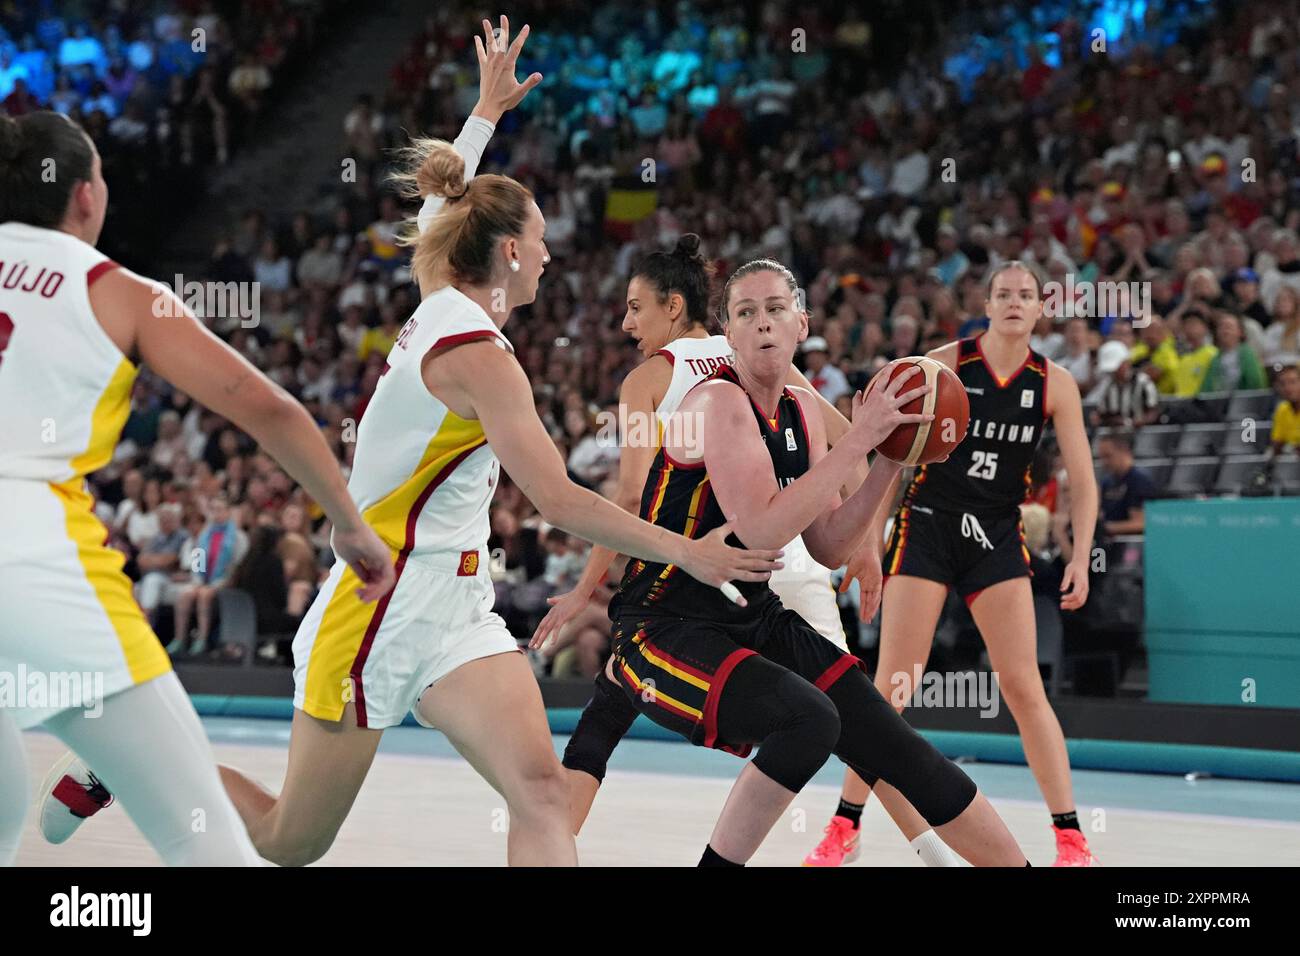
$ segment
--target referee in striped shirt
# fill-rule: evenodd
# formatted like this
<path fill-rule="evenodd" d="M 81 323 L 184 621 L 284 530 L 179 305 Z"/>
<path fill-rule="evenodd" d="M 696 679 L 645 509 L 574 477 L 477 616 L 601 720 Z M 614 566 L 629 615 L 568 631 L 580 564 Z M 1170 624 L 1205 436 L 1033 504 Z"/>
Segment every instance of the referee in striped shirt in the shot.
<path fill-rule="evenodd" d="M 1097 372 L 1108 377 L 1095 391 L 1097 402 L 1092 418 L 1093 425 L 1137 427 L 1152 423 L 1159 416 L 1159 396 L 1154 382 L 1145 374 L 1132 368 L 1129 347 L 1120 341 L 1107 341 L 1098 351 Z"/>

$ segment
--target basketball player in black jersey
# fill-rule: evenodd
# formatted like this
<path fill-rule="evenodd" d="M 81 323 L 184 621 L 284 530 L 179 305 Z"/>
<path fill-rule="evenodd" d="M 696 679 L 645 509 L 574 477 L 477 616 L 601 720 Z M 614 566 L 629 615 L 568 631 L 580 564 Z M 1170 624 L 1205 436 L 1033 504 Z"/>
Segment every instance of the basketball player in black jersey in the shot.
<path fill-rule="evenodd" d="M 740 609 L 669 565 L 633 561 L 611 606 L 614 676 L 635 710 L 695 743 L 744 756 L 757 744 L 759 752 L 738 777 L 700 864 L 739 865 L 747 862 L 788 804 L 833 752 L 867 780 L 889 780 L 966 859 L 980 865 L 1025 865 L 1024 856 L 998 816 L 967 776 L 904 722 L 870 683 L 856 658 L 838 649 L 782 604 L 766 583 L 741 585 L 748 604 Z M 698 416 L 699 429 L 668 428 L 642 494 L 641 515 L 651 522 L 693 538 L 732 520 L 736 539 L 748 547 L 780 546 L 800 533 L 815 561 L 837 567 L 859 548 L 887 489 L 897 477 L 897 466 L 874 467 L 857 492 L 842 503 L 838 491 L 865 455 L 900 424 L 929 419 L 898 410 L 926 388 L 908 390 L 905 376 L 866 397 L 856 395 L 852 427 L 830 451 L 812 393 L 785 385 L 795 348 L 807 335 L 807 314 L 795 308 L 795 280 L 779 263 L 761 259 L 736 271 L 722 293 L 735 360 L 690 392 L 675 414 Z"/>
<path fill-rule="evenodd" d="M 876 687 L 900 709 L 911 700 L 915 675 L 923 669 L 949 587 L 965 600 L 985 642 L 999 688 L 1019 728 L 1026 757 L 1051 812 L 1058 853 L 1055 866 L 1088 866 L 1096 863 L 1077 823 L 1064 736 L 1046 695 L 1037 665 L 1036 632 L 1029 562 L 1018 510 L 1029 488 L 1029 468 L 1046 423 L 1052 420 L 1069 479 L 1074 554 L 1062 581 L 1061 609 L 1077 609 L 1085 603 L 1098 496 L 1077 385 L 1067 371 L 1029 348 L 1029 339 L 1042 310 L 1041 282 L 1029 266 L 1014 261 L 995 269 L 989 280 L 986 308 L 991 327 L 980 336 L 951 343 L 928 354 L 953 369 L 965 385 L 970 405 L 970 426 L 966 438 L 944 462 L 919 468 L 903 496 L 882 565 L 886 580 L 882 605 L 882 629 Z M 928 829 L 924 821 L 898 792 L 883 782 L 873 790 L 910 841 Z M 868 790 L 849 786 L 828 832 L 855 827 Z"/>

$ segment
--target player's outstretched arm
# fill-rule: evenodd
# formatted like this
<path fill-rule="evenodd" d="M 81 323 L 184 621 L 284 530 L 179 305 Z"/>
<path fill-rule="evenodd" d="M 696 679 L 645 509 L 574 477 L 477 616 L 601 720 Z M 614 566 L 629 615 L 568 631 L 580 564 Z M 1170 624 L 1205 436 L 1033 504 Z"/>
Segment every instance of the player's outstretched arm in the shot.
<path fill-rule="evenodd" d="M 483 37 L 474 36 L 480 74 L 480 89 L 478 101 L 453 145 L 465 161 L 465 181 L 473 178 L 495 128 L 502 115 L 519 104 L 531 89 L 542 81 L 541 73 L 533 73 L 521 83 L 514 77 L 517 59 L 529 32 L 527 24 L 512 43 L 509 39 L 509 19 L 503 15 L 500 20 L 500 32 L 495 36 L 489 20 L 482 20 Z M 418 229 L 423 232 L 446 201 L 442 196 L 426 196 L 417 218 Z"/>
<path fill-rule="evenodd" d="M 488 441 L 514 482 L 550 523 L 590 541 L 644 560 L 677 565 L 699 580 L 717 588 L 732 580 L 765 581 L 779 565 L 779 549 L 750 551 L 732 548 L 724 543 L 730 524 L 694 541 L 643 521 L 598 495 L 571 482 L 558 451 L 535 412 L 531 389 L 523 369 L 513 357 L 490 341 L 460 345 L 425 365 L 425 382 L 430 384 L 432 365 L 439 364 L 445 402 L 453 391 L 466 400 L 481 423 Z"/>
<path fill-rule="evenodd" d="M 357 592 L 367 602 L 385 594 L 394 584 L 393 553 L 364 522 L 351 498 L 337 463 L 311 417 L 297 401 L 206 328 L 170 289 L 122 269 L 111 270 L 90 289 L 92 310 L 125 355 L 135 354 L 166 380 L 188 393 L 200 404 L 231 420 L 256 440 L 319 503 L 334 525 L 334 549 L 356 572 L 365 585 Z"/>
<path fill-rule="evenodd" d="M 658 431 L 653 396 L 656 389 L 663 390 L 671 376 L 671 368 L 664 358 L 652 358 L 628 374 L 620 390 L 620 407 L 628 424 L 630 434 L 622 434 L 617 489 L 612 502 L 627 512 L 636 513 L 644 486 L 656 453 L 654 437 Z M 536 628 L 529 646 L 537 650 L 587 606 L 593 591 L 607 572 L 618 552 L 596 543 L 591 549 L 581 576 L 572 591 L 546 599 L 551 608 Z"/>
<path fill-rule="evenodd" d="M 509 19 L 501 14 L 499 30 L 495 35 L 489 20 L 482 20 L 483 36 L 474 38 L 480 73 L 480 92 L 479 99 L 471 115 L 481 117 L 495 125 L 503 114 L 518 105 L 531 90 L 543 81 L 542 74 L 534 72 L 520 83 L 515 76 L 518 58 L 530 31 L 530 26 L 526 24 L 512 43 L 509 37 Z"/>

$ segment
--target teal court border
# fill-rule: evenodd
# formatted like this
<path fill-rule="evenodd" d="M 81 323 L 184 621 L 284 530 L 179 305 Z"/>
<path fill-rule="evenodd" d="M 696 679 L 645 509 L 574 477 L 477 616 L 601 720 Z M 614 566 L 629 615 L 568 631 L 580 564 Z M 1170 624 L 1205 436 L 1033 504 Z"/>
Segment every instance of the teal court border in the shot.
<path fill-rule="evenodd" d="M 1221 778 L 1300 783 L 1300 752 L 1141 741 L 1122 741 L 1079 738 L 1066 741 L 1071 765 L 1077 769 L 1156 774 L 1206 774 Z M 921 734 L 949 758 L 970 758 L 982 762 L 1025 765 L 1025 758 L 1018 736 L 980 732 L 920 730 Z M 291 698 L 195 694 L 191 698 L 200 716 L 290 720 L 294 711 Z M 582 710 L 578 708 L 547 708 L 547 714 L 552 734 L 572 734 Z M 640 716 L 628 735 L 633 738 L 679 742 L 681 738 Z M 409 714 L 403 726 L 419 726 Z"/>

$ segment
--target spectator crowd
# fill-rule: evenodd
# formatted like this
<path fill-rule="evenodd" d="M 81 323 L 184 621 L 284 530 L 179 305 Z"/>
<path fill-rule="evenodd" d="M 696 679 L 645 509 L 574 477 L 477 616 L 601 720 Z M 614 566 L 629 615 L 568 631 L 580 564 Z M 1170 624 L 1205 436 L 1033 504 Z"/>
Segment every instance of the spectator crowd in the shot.
<path fill-rule="evenodd" d="M 233 151 L 251 138 L 274 84 L 303 61 L 323 17 L 341 0 L 165 0 L 28 0 L 0 3 L 0 109 L 13 117 L 44 108 L 62 113 L 77 121 L 97 145 L 110 188 L 109 243 L 119 249 L 142 250 L 153 220 L 166 219 L 195 196 L 203 169 L 226 165 Z M 158 203 L 159 195 L 171 195 L 170 203 Z"/>
<path fill-rule="evenodd" d="M 789 264 L 804 290 L 812 329 L 799 357 L 815 387 L 840 406 L 885 363 L 982 330 L 987 271 L 1013 258 L 1033 263 L 1046 282 L 1068 291 L 1038 323 L 1032 346 L 1067 369 L 1087 399 L 1091 424 L 1125 429 L 1102 456 L 1121 470 L 1134 428 L 1195 419 L 1197 396 L 1277 387 L 1280 400 L 1262 444 L 1280 451 L 1300 443 L 1300 235 L 1300 2 L 1182 3 L 1117 4 L 966 5 L 945 19 L 937 40 L 909 44 L 898 70 L 876 71 L 877 53 L 895 42 L 852 3 L 814 9 L 785 0 L 726 7 L 683 1 L 669 7 L 615 2 L 524 4 L 510 16 L 533 27 L 518 72 L 541 71 L 546 81 L 500 124 L 479 171 L 504 171 L 532 188 L 547 219 L 551 261 L 536 302 L 513 316 L 505 331 L 535 386 L 536 409 L 577 481 L 599 490 L 617 470 L 617 437 L 598 425 L 639 356 L 619 328 L 628 273 L 638 257 L 693 230 L 722 273 L 765 255 Z M 214 330 L 308 406 L 345 471 L 388 350 L 417 302 L 398 232 L 409 215 L 386 184 L 389 151 L 413 132 L 454 140 L 477 95 L 474 9 L 452 2 L 433 12 L 400 53 L 382 95 L 360 95 L 341 125 L 339 158 L 356 160 L 357 175 L 285 219 L 252 208 L 214 251 L 205 279 L 260 283 L 260 322 L 250 329 L 236 317 L 207 316 Z M 247 574 L 250 561 L 281 567 L 257 602 L 268 633 L 292 630 L 330 556 L 320 510 L 243 433 L 146 374 L 138 381 L 124 441 L 112 466 L 93 478 L 102 506 L 151 612 L 170 606 L 176 652 L 211 640 L 212 591 Z M 133 94 L 109 83 L 126 64 L 161 103 L 181 103 L 221 156 L 206 95 L 254 112 L 269 49 L 293 41 L 270 24 L 255 43 L 228 43 L 224 18 L 209 30 L 226 68 L 170 56 L 166 14 L 117 35 L 33 30 L 19 39 L 54 64 L 47 97 L 64 97 L 92 129 L 125 115 Z M 500 607 L 521 639 L 582 568 L 584 545 L 545 525 L 517 488 L 504 479 L 493 506 L 491 546 Z M 596 614 L 574 636 L 565 666 L 589 674 L 603 660 Z M 1050 524 L 1068 513 L 1048 448 L 1034 496 Z M 1123 534 L 1132 516 L 1122 502 L 1108 519 Z M 0 92 L 17 54 L 0 52 Z M 153 51 L 145 66 L 130 57 L 137 42 Z M 1137 478 L 1125 485 L 1124 500 L 1147 493 Z M 1105 49 L 1098 50 L 1094 22 L 1105 23 Z M 1117 296 L 1084 294 L 1111 285 Z"/>

